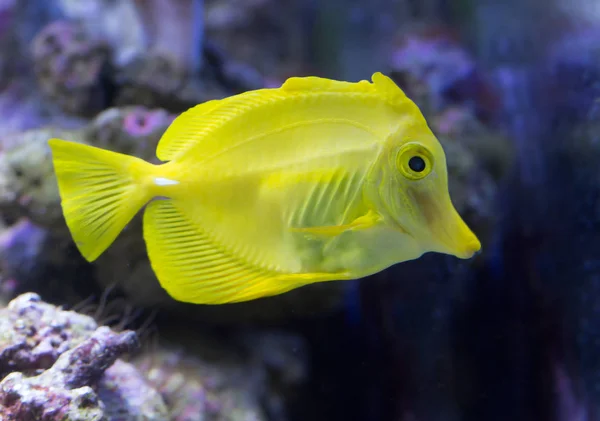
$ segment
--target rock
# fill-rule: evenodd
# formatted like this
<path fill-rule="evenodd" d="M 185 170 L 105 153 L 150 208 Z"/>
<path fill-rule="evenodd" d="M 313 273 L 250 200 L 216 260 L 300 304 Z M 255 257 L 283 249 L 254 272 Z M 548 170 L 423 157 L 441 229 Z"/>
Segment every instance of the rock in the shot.
<path fill-rule="evenodd" d="M 146 373 L 150 383 L 160 391 L 170 408 L 172 421 L 227 421 L 240 419 L 258 421 L 274 420 L 285 421 L 291 418 L 286 406 L 288 401 L 307 379 L 307 346 L 301 337 L 276 331 L 248 331 L 219 340 L 200 334 L 190 338 L 183 329 L 174 329 L 163 336 L 169 344 L 175 339 L 179 345 L 164 345 L 131 361 L 142 371 Z"/>
<path fill-rule="evenodd" d="M 139 347 L 137 335 L 131 331 L 117 333 L 105 326 L 99 327 L 92 318 L 72 311 L 66 311 L 41 301 L 38 295 L 28 292 L 11 301 L 5 309 L 0 310 L 0 389 L 0 417 L 7 421 L 99 420 L 106 421 L 143 419 L 160 421 L 167 418 L 167 410 L 160 396 L 130 364 L 117 360 L 122 355 L 133 352 Z"/>
<path fill-rule="evenodd" d="M 90 37 L 81 24 L 65 21 L 57 21 L 48 25 L 35 37 L 32 47 L 32 53 L 38 84 L 45 95 L 68 113 L 90 117 L 109 105 L 109 96 L 110 88 L 106 84 L 110 53 L 109 45 L 100 40 L 95 40 Z"/>

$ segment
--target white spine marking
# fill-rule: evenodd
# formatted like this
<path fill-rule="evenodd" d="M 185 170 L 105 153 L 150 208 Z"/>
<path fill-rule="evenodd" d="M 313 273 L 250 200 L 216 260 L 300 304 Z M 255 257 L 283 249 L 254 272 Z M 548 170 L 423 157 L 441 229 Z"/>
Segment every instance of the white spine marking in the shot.
<path fill-rule="evenodd" d="M 160 177 L 156 177 L 154 180 L 155 184 L 158 186 L 163 186 L 174 185 L 179 184 L 179 182 L 175 180 L 173 180 L 166 178 Z"/>

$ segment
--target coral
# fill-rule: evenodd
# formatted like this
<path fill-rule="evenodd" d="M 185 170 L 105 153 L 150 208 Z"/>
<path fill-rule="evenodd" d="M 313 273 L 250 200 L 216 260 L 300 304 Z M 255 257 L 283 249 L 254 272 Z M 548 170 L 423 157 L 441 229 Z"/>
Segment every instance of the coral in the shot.
<path fill-rule="evenodd" d="M 164 0 L 125 0 L 121 2 L 90 0 L 83 9 L 73 0 L 60 0 L 59 6 L 67 20 L 54 21 L 41 30 L 32 42 L 31 49 L 38 83 L 45 96 L 69 113 L 80 116 L 91 117 L 106 107 L 135 105 L 164 108 L 172 112 L 181 112 L 201 102 L 264 86 L 261 75 L 251 67 L 225 56 L 203 38 L 202 0 L 181 0 L 176 7 Z"/>
<path fill-rule="evenodd" d="M 138 420 L 142 416 L 146 416 L 145 420 L 163 421 L 168 419 L 168 410 L 160 394 L 150 383 L 143 374 L 136 369 L 133 365 L 117 359 L 105 372 L 98 382 L 98 397 L 104 405 L 105 416 L 110 420 L 118 421 L 125 420 Z"/>
<path fill-rule="evenodd" d="M 66 311 L 41 301 L 39 295 L 28 293 L 15 298 L 0 313 L 0 378 L 0 415 L 3 420 L 38 420 L 42 421 L 65 420 L 130 420 L 137 419 L 166 420 L 166 408 L 160 396 L 131 365 L 116 358 L 138 349 L 137 335 L 131 331 L 116 333 L 105 327 L 98 327 L 93 318 L 70 311 Z"/>
<path fill-rule="evenodd" d="M 439 112 L 448 105 L 457 104 L 469 104 L 476 115 L 485 120 L 491 119 L 501 104 L 473 59 L 447 28 L 433 27 L 425 27 L 418 30 L 407 31 L 400 35 L 393 49 L 389 65 L 392 71 L 392 75 L 412 98 L 422 107 L 429 108 L 434 112 Z"/>
<path fill-rule="evenodd" d="M 0 418 L 4 420 L 89 420 L 124 421 L 137 419 L 186 421 L 201 420 L 288 420 L 287 402 L 307 379 L 307 353 L 305 341 L 298 336 L 276 331 L 234 333 L 218 340 L 198 332 L 191 336 L 185 327 L 170 328 L 160 338 L 168 344 L 150 348 L 125 362 L 117 358 L 138 348 L 135 332 L 115 333 L 107 327 L 99 327 L 91 317 L 44 303 L 37 294 L 27 293 L 12 300 L 5 309 L 0 310 L 0 393 Z"/>
<path fill-rule="evenodd" d="M 108 0 L 88 0 L 84 2 L 77 0 L 56 0 L 55 2 L 64 17 L 72 21 L 79 21 L 91 38 L 104 40 L 111 47 L 115 66 L 122 66 L 129 62 L 132 58 L 144 53 L 148 50 L 149 43 L 144 30 L 143 24 L 133 0 L 112 1 Z"/>
<path fill-rule="evenodd" d="M 201 72 L 197 75 L 190 75 L 187 70 L 167 55 L 156 53 L 149 53 L 135 57 L 127 64 L 116 69 L 114 76 L 115 83 L 118 88 L 114 102 L 118 106 L 138 104 L 148 107 L 161 107 L 173 112 L 182 112 L 195 105 L 212 99 L 225 97 L 229 95 L 245 91 L 264 87 L 264 81 L 262 77 L 254 68 L 230 58 L 212 43 L 207 43 L 203 49 L 205 62 Z"/>
<path fill-rule="evenodd" d="M 267 76 L 281 77 L 300 68 L 307 59 L 306 54 L 311 37 L 307 32 L 306 22 L 313 18 L 314 9 L 308 1 L 289 1 L 284 3 L 271 0 L 206 0 L 205 23 L 207 38 L 226 50 L 233 60 L 249 64 L 259 70 L 260 74 Z"/>
<path fill-rule="evenodd" d="M 431 118 L 430 126 L 444 147 L 447 159 L 449 178 L 449 187 L 452 200 L 460 214 L 464 216 L 482 239 L 486 240 L 491 233 L 497 218 L 495 199 L 500 181 L 507 172 L 512 162 L 513 156 L 513 151 L 508 137 L 502 133 L 491 129 L 479 121 L 467 107 L 452 106 L 445 109 Z"/>
<path fill-rule="evenodd" d="M 130 107 L 110 108 L 97 115 L 84 130 L 82 136 L 83 141 L 96 146 L 134 155 L 157 163 L 155 155 L 156 147 L 161 136 L 175 116 L 162 109 L 151 109 L 141 106 L 128 106 Z"/>
<path fill-rule="evenodd" d="M 119 106 L 136 104 L 148 107 L 155 107 L 160 106 L 170 110 L 181 112 L 194 105 L 212 98 L 203 91 L 196 79 L 191 79 L 184 68 L 167 56 L 154 53 L 149 53 L 134 58 L 126 65 L 116 70 L 114 77 L 119 90 L 115 98 L 115 105 Z"/>
<path fill-rule="evenodd" d="M 104 39 L 114 51 L 116 67 L 126 66 L 133 58 L 144 56 L 147 52 L 164 56 L 188 72 L 197 73 L 202 64 L 203 24 L 203 0 L 181 0 L 174 3 L 166 0 L 122 0 L 117 2 L 104 0 L 88 0 L 83 7 L 78 0 L 59 0 L 59 6 L 66 18 L 79 21 L 90 35 L 97 39 Z"/>
<path fill-rule="evenodd" d="M 66 128 L 75 126 L 81 123 L 78 118 L 68 117 L 57 107 L 46 101 L 46 97 L 37 90 L 32 88 L 36 82 L 30 55 L 30 46 L 32 38 L 54 17 L 52 2 L 40 1 L 33 1 L 24 3 L 13 0 L 1 0 L 0 5 L 0 49 L 2 53 L 0 60 L 0 116 L 0 133 L 4 136 L 9 133 L 37 128 L 50 123 Z"/>
<path fill-rule="evenodd" d="M 167 333 L 168 337 L 180 343 L 179 347 L 163 346 L 132 361 L 147 376 L 148 380 L 160 391 L 169 407 L 173 421 L 209 420 L 213 421 L 254 420 L 289 420 L 285 404 L 288 398 L 306 379 L 306 345 L 300 337 L 278 332 L 246 332 L 240 336 L 235 336 L 226 341 L 218 341 L 197 334 L 192 340 L 186 339 L 185 332 Z"/>
<path fill-rule="evenodd" d="M 22 131 L 42 128 L 51 124 L 66 129 L 75 129 L 83 126 L 86 122 L 81 117 L 67 115 L 57 107 L 48 102 L 46 97 L 37 90 L 31 91 L 31 86 L 36 83 L 32 76 L 12 81 L 5 89 L 0 92 L 0 113 L 2 117 L 0 121 L 0 131 L 2 135 L 0 139 L 0 144 L 4 147 L 6 137 L 18 137 Z"/>
<path fill-rule="evenodd" d="M 257 69 L 245 63 L 228 56 L 226 53 L 213 42 L 206 41 L 204 48 L 205 64 L 202 74 L 207 83 L 213 80 L 229 91 L 236 93 L 262 88 L 266 86 L 267 80 Z M 277 82 L 280 86 L 283 80 Z"/>
<path fill-rule="evenodd" d="M 82 25 L 76 23 L 64 21 L 57 21 L 46 26 L 35 38 L 32 45 L 32 52 L 38 84 L 43 92 L 66 111 L 73 114 L 91 116 L 98 112 L 108 104 L 107 91 L 105 84 L 105 75 L 110 53 L 108 45 L 102 42 L 91 39 Z"/>
<path fill-rule="evenodd" d="M 47 145 L 47 140 L 52 137 L 78 138 L 76 132 L 56 129 L 40 129 L 18 133 L 8 136 L 4 136 L 1 140 L 2 153 L 0 157 L 0 209 L 4 219 L 14 220 L 25 215 L 37 223 L 50 225 L 61 219 L 61 212 L 56 183 L 53 176 L 53 169 L 50 151 Z"/>
<path fill-rule="evenodd" d="M 152 52 L 169 58 L 180 67 L 193 74 L 198 72 L 202 65 L 202 49 L 204 32 L 203 11 L 204 6 L 202 0 L 180 0 L 175 3 L 167 0 L 132 0 L 141 18 L 146 34 L 146 38 Z"/>
<path fill-rule="evenodd" d="M 55 363 L 59 356 L 68 350 L 76 347 L 80 344 L 96 330 L 98 324 L 90 317 L 67 311 L 63 311 L 52 305 L 43 302 L 37 294 L 29 293 L 20 296 L 11 301 L 5 309 L 0 310 L 0 330 L 2 334 L 0 338 L 0 378 L 13 371 L 31 372 L 40 369 L 48 369 Z"/>

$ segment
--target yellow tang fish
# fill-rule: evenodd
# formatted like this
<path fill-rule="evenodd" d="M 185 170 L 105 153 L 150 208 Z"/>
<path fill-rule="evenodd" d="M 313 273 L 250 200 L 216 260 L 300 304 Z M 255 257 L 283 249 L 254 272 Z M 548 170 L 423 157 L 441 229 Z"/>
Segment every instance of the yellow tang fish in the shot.
<path fill-rule="evenodd" d="M 108 247 L 137 212 L 146 205 L 143 220 L 144 237 L 151 265 L 162 287 L 177 301 L 210 304 L 244 301 L 282 293 L 313 282 L 361 278 L 432 251 L 468 258 L 480 249 L 480 242 L 456 211 L 449 197 L 445 153 L 419 110 L 390 78 L 375 72 L 371 81 L 352 83 L 316 77 L 292 77 L 279 88 L 255 90 L 197 105 L 176 118 L 161 138 L 156 153 L 163 164 L 154 165 L 138 158 L 64 140 L 49 140 L 66 222 L 79 250 L 88 261 L 93 261 Z"/>

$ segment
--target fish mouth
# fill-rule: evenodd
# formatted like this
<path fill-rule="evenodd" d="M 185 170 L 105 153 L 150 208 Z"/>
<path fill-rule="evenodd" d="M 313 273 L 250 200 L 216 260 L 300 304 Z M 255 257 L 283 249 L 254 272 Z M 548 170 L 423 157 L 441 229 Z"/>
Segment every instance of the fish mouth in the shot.
<path fill-rule="evenodd" d="M 432 251 L 453 255 L 461 259 L 470 259 L 481 250 L 481 242 L 468 226 L 459 214 L 451 202 L 449 196 L 442 198 L 438 198 L 427 195 L 422 195 L 417 199 L 429 230 Z"/>
<path fill-rule="evenodd" d="M 469 259 L 481 251 L 481 244 L 477 237 L 469 230 L 469 232 L 455 237 L 453 241 L 444 242 L 444 252 L 455 256 L 461 259 Z"/>
<path fill-rule="evenodd" d="M 452 206 L 452 210 L 448 212 L 442 220 L 441 224 L 436 224 L 435 228 L 433 231 L 437 240 L 441 246 L 441 252 L 455 256 L 461 259 L 470 259 L 481 250 L 481 244 L 479 240 Z"/>

